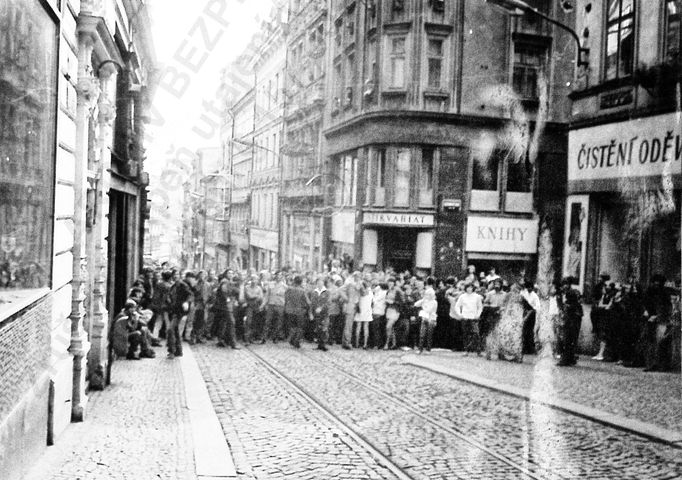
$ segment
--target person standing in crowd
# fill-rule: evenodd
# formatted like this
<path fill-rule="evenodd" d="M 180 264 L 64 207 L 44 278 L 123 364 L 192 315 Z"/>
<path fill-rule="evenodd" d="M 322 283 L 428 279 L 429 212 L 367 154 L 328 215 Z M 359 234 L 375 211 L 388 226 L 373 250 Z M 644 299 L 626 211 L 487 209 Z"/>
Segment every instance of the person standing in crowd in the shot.
<path fill-rule="evenodd" d="M 467 283 L 465 286 L 465 292 L 459 296 L 455 305 L 455 309 L 457 316 L 461 318 L 463 330 L 465 355 L 472 353 L 480 354 L 481 343 L 479 332 L 479 322 L 483 308 L 481 296 L 474 292 L 475 288 L 474 283 Z"/>
<path fill-rule="evenodd" d="M 167 333 L 169 320 L 170 292 L 172 276 L 172 272 L 168 271 L 163 271 L 161 274 L 161 280 L 157 282 L 152 298 L 151 307 L 154 314 L 153 337 L 158 339 L 160 336 L 161 330 L 164 325 Z"/>
<path fill-rule="evenodd" d="M 523 345 L 524 307 L 525 301 L 521 295 L 521 287 L 518 283 L 514 283 L 509 287 L 509 291 L 501 308 L 500 319 L 498 323 L 497 338 L 499 341 L 497 345 L 498 349 L 497 354 L 498 358 L 519 363 L 523 361 Z"/>
<path fill-rule="evenodd" d="M 284 327 L 284 298 L 287 287 L 281 272 L 276 272 L 273 281 L 268 282 L 265 288 L 265 325 L 263 331 L 262 343 L 265 343 L 268 337 L 275 343 L 282 338 L 282 331 Z"/>
<path fill-rule="evenodd" d="M 372 314 L 372 309 L 373 293 L 368 283 L 363 280 L 360 285 L 360 295 L 357 312 L 354 319 L 355 333 L 355 348 L 359 348 L 360 336 L 362 333 L 363 341 L 363 349 L 367 350 L 368 344 L 369 326 L 373 319 Z"/>
<path fill-rule="evenodd" d="M 226 278 L 220 282 L 212 307 L 214 321 L 218 326 L 217 335 L 219 339 L 217 345 L 219 347 L 224 347 L 229 346 L 234 349 L 240 348 L 236 344 L 236 337 L 234 313 L 239 297 L 239 288 L 231 281 Z"/>
<path fill-rule="evenodd" d="M 329 292 L 330 296 L 329 305 L 330 334 L 329 343 L 332 344 L 341 344 L 344 322 L 343 307 L 345 303 L 345 299 L 342 288 L 343 284 L 342 277 L 333 275 L 329 282 Z"/>
<path fill-rule="evenodd" d="M 387 305 L 386 300 L 388 289 L 388 285 L 384 282 L 378 282 L 373 291 L 372 315 L 373 319 L 371 325 L 371 329 L 370 336 L 372 340 L 371 344 L 372 348 L 382 348 L 385 343 L 386 321 L 386 309 Z"/>
<path fill-rule="evenodd" d="M 302 286 L 304 280 L 300 275 L 296 275 L 293 279 L 292 284 L 285 293 L 285 313 L 288 323 L 291 327 L 291 336 L 289 342 L 294 348 L 300 348 L 300 344 L 306 324 L 310 307 L 308 298 Z"/>
<path fill-rule="evenodd" d="M 431 351 L 433 340 L 433 331 L 436 325 L 438 304 L 435 291 L 433 287 L 435 283 L 432 278 L 428 278 L 426 282 L 426 287 L 422 298 L 415 303 L 415 307 L 420 308 L 419 314 L 420 322 L 420 327 L 418 351 L 421 354 L 426 347 L 427 353 Z"/>
<path fill-rule="evenodd" d="M 170 327 L 167 332 L 167 341 L 168 357 L 171 358 L 183 355 L 182 342 L 180 330 L 180 326 L 190 311 L 191 306 L 193 299 L 193 287 L 196 281 L 195 273 L 187 271 L 183 279 L 178 279 L 173 285 L 170 290 L 170 317 L 171 315 Z"/>
<path fill-rule="evenodd" d="M 395 277 L 390 277 L 387 282 L 388 288 L 385 299 L 386 307 L 386 339 L 383 348 L 385 350 L 397 348 L 395 329 L 395 325 L 399 320 L 403 302 L 403 292 L 397 285 Z"/>
<path fill-rule="evenodd" d="M 502 281 L 499 277 L 492 281 L 492 289 L 487 292 L 483 301 L 482 323 L 485 323 L 485 327 L 481 333 L 482 340 L 485 346 L 486 358 L 491 359 L 493 352 L 497 349 L 496 345 L 499 341 L 497 333 L 499 328 L 497 328 L 500 318 L 501 310 L 507 295 L 502 289 Z M 494 269 L 490 270 L 494 273 Z"/>
<path fill-rule="evenodd" d="M 523 348 L 525 354 L 534 354 L 536 350 L 535 345 L 535 328 L 537 312 L 540 308 L 540 301 L 535 289 L 533 282 L 526 280 L 521 291 L 521 295 L 524 301 L 524 314 L 523 337 Z"/>
<path fill-rule="evenodd" d="M 202 270 L 197 273 L 197 281 L 194 290 L 194 306 L 190 321 L 188 321 L 186 329 L 186 336 L 190 346 L 199 343 L 203 343 L 202 337 L 205 329 L 205 307 L 209 292 L 205 281 L 206 273 Z"/>
<path fill-rule="evenodd" d="M 205 282 L 206 295 L 205 298 L 205 323 L 203 337 L 206 340 L 210 340 L 216 336 L 213 325 L 214 323 L 213 312 L 212 308 L 219 285 L 215 273 L 214 269 L 209 269 L 207 275 Z"/>
<path fill-rule="evenodd" d="M 557 303 L 559 308 L 562 326 L 561 330 L 559 351 L 561 356 L 557 366 L 571 366 L 576 365 L 578 357 L 576 353 L 583 313 L 579 292 L 573 287 L 579 282 L 573 277 L 568 277 L 562 281 L 561 288 L 557 296 Z"/>
<path fill-rule="evenodd" d="M 436 296 L 436 300 L 438 303 L 437 318 L 433 333 L 434 341 L 434 347 L 441 348 L 452 348 L 452 341 L 450 332 L 451 328 L 451 324 L 449 316 L 450 305 L 446 297 L 446 293 L 449 287 L 447 282 L 451 280 L 454 284 L 454 279 L 450 276 L 445 282 L 441 280 L 437 281 Z"/>
<path fill-rule="evenodd" d="M 262 310 L 264 297 L 262 289 L 259 284 L 258 275 L 252 274 L 249 279 L 244 288 L 244 298 L 246 305 L 246 315 L 244 323 L 244 343 L 248 345 L 253 342 L 254 326 L 254 321 L 259 312 Z"/>
<path fill-rule="evenodd" d="M 462 281 L 457 282 L 454 278 L 454 281 L 452 286 L 447 289 L 445 296 L 450 306 L 449 309 L 449 316 L 451 324 L 452 346 L 452 350 L 463 350 L 462 320 L 456 310 L 455 306 L 459 297 L 463 292 L 465 283 Z"/>
<path fill-rule="evenodd" d="M 663 371 L 667 369 L 666 346 L 665 338 L 672 313 L 671 292 L 665 285 L 666 278 L 660 274 L 655 274 L 652 278 L 644 297 L 644 304 L 645 308 L 644 315 L 646 322 L 643 334 L 644 355 L 646 372 Z"/>
<path fill-rule="evenodd" d="M 622 335 L 623 337 L 621 357 L 623 361 L 623 365 L 628 368 L 644 366 L 644 361 L 642 355 L 642 348 L 640 340 L 644 326 L 643 322 L 644 318 L 644 307 L 641 292 L 641 287 L 631 278 L 631 283 L 625 287 L 623 302 L 624 315 L 622 324 L 623 331 Z"/>
<path fill-rule="evenodd" d="M 316 279 L 314 290 L 310 294 L 310 312 L 311 320 L 315 323 L 317 343 L 317 350 L 327 351 L 326 343 L 328 339 L 329 323 L 329 314 L 330 294 L 326 287 L 327 279 L 321 276 Z"/>
<path fill-rule="evenodd" d="M 360 272 L 355 272 L 347 278 L 343 288 L 343 294 L 346 300 L 344 306 L 344 312 L 345 318 L 342 339 L 342 348 L 347 349 L 351 349 L 353 331 L 353 327 L 355 320 L 355 316 L 358 311 L 358 306 L 361 295 Z"/>
<path fill-rule="evenodd" d="M 592 308 L 590 313 L 593 335 L 600 343 L 599 352 L 593 358 L 593 360 L 603 361 L 606 349 L 606 337 L 605 333 L 606 329 L 607 311 L 611 303 L 611 298 L 608 291 L 608 282 L 611 276 L 605 272 L 600 273 L 600 280 L 593 287 L 591 296 L 592 304 Z"/>

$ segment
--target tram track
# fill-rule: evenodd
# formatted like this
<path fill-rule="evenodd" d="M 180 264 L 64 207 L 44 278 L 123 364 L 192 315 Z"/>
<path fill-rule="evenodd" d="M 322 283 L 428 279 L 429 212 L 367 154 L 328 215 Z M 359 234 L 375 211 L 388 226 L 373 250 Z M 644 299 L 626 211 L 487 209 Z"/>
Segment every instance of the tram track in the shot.
<path fill-rule="evenodd" d="M 330 369 L 358 386 L 369 395 L 376 395 L 389 402 L 399 409 L 405 410 L 420 420 L 441 432 L 444 436 L 453 438 L 454 442 L 463 442 L 469 447 L 492 459 L 505 465 L 507 469 L 516 473 L 519 478 L 538 480 L 553 479 L 567 479 L 567 477 L 553 473 L 547 476 L 533 471 L 529 468 L 493 450 L 470 436 L 447 425 L 449 421 L 424 413 L 397 396 L 372 385 L 356 375 L 345 370 L 332 362 L 324 361 L 305 351 L 299 351 L 300 355 L 312 363 Z M 254 349 L 246 350 L 265 368 L 322 412 L 325 416 L 376 458 L 398 478 L 403 479 L 415 479 L 424 477 L 412 474 L 409 468 L 402 466 L 399 461 L 392 458 L 394 453 L 390 447 L 386 448 L 376 444 L 356 426 L 340 417 L 332 408 L 298 381 L 278 367 Z M 460 476 L 463 472 L 459 472 L 458 478 L 469 478 Z M 538 465 L 537 469 L 544 469 Z"/>

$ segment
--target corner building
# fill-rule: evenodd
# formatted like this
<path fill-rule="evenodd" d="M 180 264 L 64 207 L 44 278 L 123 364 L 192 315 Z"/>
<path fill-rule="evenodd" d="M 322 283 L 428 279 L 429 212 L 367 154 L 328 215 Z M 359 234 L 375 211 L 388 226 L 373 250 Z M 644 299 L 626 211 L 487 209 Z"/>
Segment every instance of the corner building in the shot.
<path fill-rule="evenodd" d="M 336 255 L 351 254 L 357 266 L 419 271 L 439 276 L 460 275 L 467 264 L 475 264 L 480 272 L 494 266 L 501 275 L 531 274 L 536 269 L 540 223 L 547 224 L 555 241 L 553 260 L 559 270 L 562 239 L 568 97 L 574 74 L 575 45 L 567 34 L 530 15 L 511 18 L 482 2 L 398 0 L 356 1 L 332 0 L 330 6 L 327 98 L 324 129 L 328 171 L 335 179 L 336 188 L 328 200 L 332 210 L 328 250 Z M 564 23 L 573 21 L 554 2 L 534 2 L 535 6 Z"/>

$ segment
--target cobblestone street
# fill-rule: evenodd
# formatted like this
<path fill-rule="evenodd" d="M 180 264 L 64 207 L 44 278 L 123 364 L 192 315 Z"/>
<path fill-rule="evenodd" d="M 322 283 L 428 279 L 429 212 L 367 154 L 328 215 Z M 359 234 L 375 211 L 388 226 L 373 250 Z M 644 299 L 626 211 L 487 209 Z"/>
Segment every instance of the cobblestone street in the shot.
<path fill-rule="evenodd" d="M 115 362 L 111 388 L 91 394 L 86 422 L 73 425 L 39 460 L 26 480 L 172 479 L 185 480 L 210 478 L 195 474 L 191 419 L 186 404 L 188 381 L 180 362 L 197 363 L 232 455 L 239 480 L 294 479 L 574 479 L 682 479 L 682 454 L 680 449 L 584 418 L 405 363 L 412 353 L 332 349 L 325 354 L 306 344 L 298 351 L 287 345 L 266 345 L 234 350 L 197 345 L 183 358 Z M 628 396 L 616 387 L 625 381 L 604 365 L 599 373 L 602 383 L 585 384 L 582 389 L 574 378 L 594 378 L 590 369 L 556 373 L 556 381 L 573 376 L 574 400 L 584 401 L 584 395 L 603 396 L 601 408 Z M 423 358 L 483 374 L 485 360 L 438 352 Z M 498 363 L 487 374 L 492 377 L 508 372 L 508 383 L 521 382 L 521 370 L 533 367 Z M 641 407 L 661 413 L 667 409 L 651 402 Z M 552 379 L 534 379 L 554 389 Z M 658 377 L 659 386 L 677 377 Z M 567 391 L 556 388 L 552 394 L 567 395 Z M 636 371 L 630 381 L 637 392 Z M 622 413 L 635 414 L 626 404 Z M 665 395 L 658 398 L 661 403 L 667 403 Z"/>
<path fill-rule="evenodd" d="M 682 457 L 679 450 L 579 417 L 403 364 L 404 352 L 346 351 L 335 348 L 326 354 L 311 349 L 308 344 L 299 352 L 287 346 L 267 345 L 240 351 L 222 350 L 204 346 L 195 350 L 204 377 L 233 451 L 238 468 L 248 472 L 252 478 L 388 478 L 371 458 L 358 452 L 359 445 L 349 442 L 323 419 L 310 402 L 302 399 L 294 387 L 274 378 L 268 367 L 278 370 L 387 457 L 411 479 L 457 478 L 567 478 L 662 479 L 682 478 Z M 338 468 L 327 465 L 325 460 L 333 460 Z"/>

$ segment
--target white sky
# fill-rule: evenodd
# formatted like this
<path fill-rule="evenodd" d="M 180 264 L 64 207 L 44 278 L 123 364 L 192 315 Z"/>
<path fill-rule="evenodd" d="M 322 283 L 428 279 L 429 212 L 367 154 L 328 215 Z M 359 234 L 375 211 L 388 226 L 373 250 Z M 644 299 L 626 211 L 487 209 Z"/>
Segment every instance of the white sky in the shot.
<path fill-rule="evenodd" d="M 219 140 L 207 141 L 191 131 L 193 127 L 205 125 L 201 120 L 203 100 L 216 101 L 220 70 L 240 54 L 260 25 L 260 20 L 267 18 L 272 6 L 272 0 L 148 0 L 152 19 L 155 45 L 160 66 L 167 66 L 189 75 L 190 83 L 185 93 L 180 97 L 162 86 L 158 87 L 153 104 L 164 124 L 160 127 L 150 126 L 148 130 L 151 138 L 148 144 L 146 168 L 153 175 L 159 173 L 167 163 L 170 149 L 185 147 L 193 151 L 205 147 L 219 147 Z M 184 53 L 195 62 L 206 52 L 207 56 L 205 63 L 193 74 L 174 57 L 177 52 Z M 222 2 L 227 6 L 221 17 L 227 25 L 222 24 L 203 11 L 209 4 L 217 10 Z M 214 49 L 208 50 L 207 41 L 212 42 L 217 37 L 218 41 Z"/>

